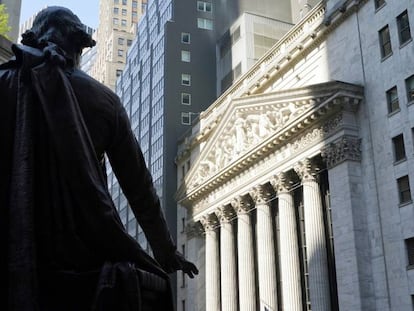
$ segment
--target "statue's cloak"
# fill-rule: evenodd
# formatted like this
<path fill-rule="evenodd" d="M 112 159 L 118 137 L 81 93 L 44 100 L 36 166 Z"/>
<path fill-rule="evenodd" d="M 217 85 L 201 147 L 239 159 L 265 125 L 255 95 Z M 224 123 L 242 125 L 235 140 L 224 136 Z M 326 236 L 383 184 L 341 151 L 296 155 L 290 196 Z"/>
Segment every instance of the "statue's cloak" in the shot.
<path fill-rule="evenodd" d="M 40 310 L 111 310 L 109 305 L 105 306 L 105 299 L 123 299 L 124 303 L 115 310 L 140 310 L 139 279 L 133 271 L 137 268 L 156 274 L 164 279 L 168 278 L 155 261 L 143 251 L 137 242 L 127 234 L 117 213 L 107 188 L 105 176 L 97 145 L 93 142 L 78 101 L 81 95 L 87 97 L 91 94 L 76 94 L 70 76 L 74 72 L 65 65 L 66 60 L 56 46 L 51 46 L 42 51 L 23 46 L 14 46 L 15 60 L 0 67 L 0 203 L 1 279 L 7 290 L 1 290 L 0 310 Z M 161 233 L 165 231 L 163 220 L 155 219 L 154 230 L 161 226 Z M 174 247 L 167 243 L 159 247 Z M 144 224 L 144 229 L 152 225 Z M 114 289 L 111 293 L 108 288 Z"/>

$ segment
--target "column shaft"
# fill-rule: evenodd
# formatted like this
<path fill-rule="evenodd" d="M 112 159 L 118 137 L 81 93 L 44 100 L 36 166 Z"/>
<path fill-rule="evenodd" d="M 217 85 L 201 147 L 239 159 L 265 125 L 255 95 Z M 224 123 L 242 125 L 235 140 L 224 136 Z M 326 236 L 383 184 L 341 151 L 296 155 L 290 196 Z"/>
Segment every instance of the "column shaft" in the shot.
<path fill-rule="evenodd" d="M 327 249 L 323 213 L 323 207 L 321 199 L 321 195 L 318 182 L 316 180 L 316 171 L 311 161 L 307 159 L 294 168 L 302 178 L 304 210 L 304 216 L 306 239 L 306 250 L 308 265 L 310 299 L 311 301 L 312 311 L 330 311 L 330 297 L 329 278 L 327 256 Z"/>
<path fill-rule="evenodd" d="M 216 229 L 214 229 L 214 225 L 212 225 L 206 221 L 202 221 L 205 228 L 206 238 L 206 277 L 205 275 L 206 283 L 206 311 L 219 311 L 221 302 L 220 297 L 220 274 L 219 253 L 218 234 Z"/>
<path fill-rule="evenodd" d="M 299 252 L 297 229 L 295 212 L 293 198 L 291 194 L 286 192 L 283 192 L 278 194 L 279 206 L 280 250 L 280 265 L 282 284 L 282 288 L 283 306 L 285 311 L 302 311 L 301 273 L 300 271 Z"/>
<path fill-rule="evenodd" d="M 231 222 L 232 217 L 234 217 L 234 211 L 230 206 L 225 206 L 216 212 L 221 224 L 220 229 L 221 271 L 221 311 L 238 311 L 238 306 L 237 276 L 234 234 L 233 226 Z"/>
<path fill-rule="evenodd" d="M 255 189 L 254 196 L 256 200 L 257 222 L 257 246 L 258 268 L 259 296 L 261 311 L 266 306 L 269 310 L 276 311 L 277 309 L 277 289 L 276 268 L 275 247 L 273 221 L 273 216 L 271 210 L 271 203 L 269 202 L 270 196 L 263 193 L 265 187 L 261 186 Z"/>
<path fill-rule="evenodd" d="M 240 311 L 256 311 L 256 292 L 255 275 L 254 252 L 254 247 L 252 226 L 251 217 L 249 211 L 252 206 L 246 198 L 239 197 L 231 203 L 237 211 L 238 215 L 238 229 L 237 234 L 238 256 L 239 295 L 239 301 Z"/>

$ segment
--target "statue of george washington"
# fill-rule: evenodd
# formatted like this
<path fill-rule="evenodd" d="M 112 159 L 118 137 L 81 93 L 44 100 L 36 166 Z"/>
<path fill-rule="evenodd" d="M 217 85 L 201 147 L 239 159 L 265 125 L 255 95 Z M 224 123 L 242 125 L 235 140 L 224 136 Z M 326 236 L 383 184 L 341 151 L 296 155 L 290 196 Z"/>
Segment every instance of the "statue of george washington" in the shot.
<path fill-rule="evenodd" d="M 95 44 L 76 15 L 64 7 L 48 7 L 38 14 L 31 29 L 22 36 L 22 45 L 13 45 L 15 58 L 0 67 L 0 237 L 2 251 L 0 257 L 0 278 L 7 288 L 1 292 L 0 309 L 14 311 L 147 310 L 145 289 L 151 292 L 153 306 L 148 310 L 174 310 L 168 274 L 181 269 L 191 277 L 199 271 L 177 251 L 168 229 L 148 170 L 139 146 L 131 130 L 127 115 L 117 96 L 110 90 L 77 68 L 82 49 Z M 105 154 L 109 160 L 133 212 L 151 245 L 155 259 L 149 256 L 125 230 L 115 208 L 106 183 Z"/>

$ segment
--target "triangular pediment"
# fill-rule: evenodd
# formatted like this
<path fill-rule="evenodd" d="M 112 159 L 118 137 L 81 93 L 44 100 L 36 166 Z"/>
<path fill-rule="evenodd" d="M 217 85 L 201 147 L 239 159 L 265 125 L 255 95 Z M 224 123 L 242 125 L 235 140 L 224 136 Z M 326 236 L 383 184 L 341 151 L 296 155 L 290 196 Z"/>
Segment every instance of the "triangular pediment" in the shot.
<path fill-rule="evenodd" d="M 234 99 L 227 102 L 227 106 L 217 125 L 214 129 L 196 161 L 187 175 L 184 182 L 186 186 L 185 192 L 190 193 L 208 183 L 214 182 L 218 175 L 226 174 L 226 171 L 234 171 L 233 167 L 245 157 L 271 138 L 283 133 L 286 129 L 310 116 L 325 103 L 337 95 L 341 88 L 350 84 L 338 82 L 329 82 L 307 87 Z M 181 193 L 180 197 L 185 194 Z"/>

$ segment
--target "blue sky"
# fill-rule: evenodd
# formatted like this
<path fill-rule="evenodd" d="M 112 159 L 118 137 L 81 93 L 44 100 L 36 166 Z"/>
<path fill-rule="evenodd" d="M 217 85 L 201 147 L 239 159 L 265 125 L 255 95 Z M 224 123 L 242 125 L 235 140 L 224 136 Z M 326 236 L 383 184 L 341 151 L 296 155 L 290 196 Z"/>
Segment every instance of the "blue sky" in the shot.
<path fill-rule="evenodd" d="M 20 23 L 22 23 L 46 6 L 50 6 L 54 5 L 67 7 L 75 13 L 81 20 L 85 24 L 96 29 L 98 25 L 99 7 L 99 0 L 22 0 L 21 10 Z"/>

